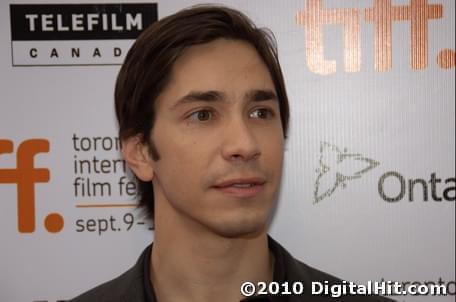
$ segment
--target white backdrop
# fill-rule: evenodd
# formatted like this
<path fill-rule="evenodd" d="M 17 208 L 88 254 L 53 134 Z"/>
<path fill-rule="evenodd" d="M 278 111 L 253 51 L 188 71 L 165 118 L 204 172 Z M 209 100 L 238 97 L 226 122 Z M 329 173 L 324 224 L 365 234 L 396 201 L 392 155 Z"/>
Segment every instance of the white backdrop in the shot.
<path fill-rule="evenodd" d="M 454 301 L 456 292 L 455 271 L 455 2 L 450 0 L 392 1 L 391 32 L 387 31 L 388 20 L 379 20 L 387 8 L 387 0 L 343 1 L 291 1 L 229 0 L 220 2 L 242 10 L 259 25 L 269 27 L 276 36 L 291 106 L 291 121 L 282 187 L 276 214 L 269 232 L 296 257 L 313 266 L 345 279 L 363 283 L 369 280 L 393 280 L 403 282 L 441 282 L 452 295 L 444 297 L 397 297 L 401 301 Z M 132 184 L 127 184 L 116 146 L 116 126 L 113 110 L 113 87 L 120 63 L 132 40 L 12 41 L 10 4 L 60 3 L 43 1 L 1 1 L 0 6 L 0 216 L 1 220 L 0 301 L 20 302 L 65 300 L 118 275 L 132 265 L 153 236 L 143 215 L 133 207 Z M 199 1 L 156 1 L 159 19 Z M 312 24 L 307 21 L 320 4 L 320 14 L 327 14 L 332 24 Z M 81 58 L 70 57 L 71 48 L 81 48 Z M 114 56 L 116 46 L 122 50 L 122 56 Z M 49 24 L 58 24 L 56 14 Z M 86 4 L 109 2 L 79 1 Z M 96 47 L 101 55 L 93 55 Z"/>

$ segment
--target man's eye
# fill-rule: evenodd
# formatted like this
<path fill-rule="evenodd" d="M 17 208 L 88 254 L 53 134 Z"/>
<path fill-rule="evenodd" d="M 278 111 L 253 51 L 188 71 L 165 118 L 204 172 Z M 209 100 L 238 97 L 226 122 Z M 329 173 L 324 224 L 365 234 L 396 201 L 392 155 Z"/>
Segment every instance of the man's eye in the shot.
<path fill-rule="evenodd" d="M 200 110 L 193 113 L 189 116 L 189 119 L 195 121 L 207 121 L 213 118 L 213 112 L 212 112 L 208 110 Z"/>
<path fill-rule="evenodd" d="M 270 109 L 264 108 L 260 108 L 255 110 L 250 113 L 250 117 L 253 118 L 264 119 L 271 118 L 274 114 Z"/>

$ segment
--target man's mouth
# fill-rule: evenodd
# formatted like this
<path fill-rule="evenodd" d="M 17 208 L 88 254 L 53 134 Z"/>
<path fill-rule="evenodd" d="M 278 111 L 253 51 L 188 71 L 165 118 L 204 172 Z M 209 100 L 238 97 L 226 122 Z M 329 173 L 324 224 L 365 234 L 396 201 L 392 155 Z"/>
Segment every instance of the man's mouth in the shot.
<path fill-rule="evenodd" d="M 232 179 L 220 182 L 213 186 L 216 190 L 222 193 L 229 195 L 233 197 L 242 198 L 249 198 L 254 197 L 260 193 L 264 189 L 265 179 L 254 177 L 256 178 L 246 178 Z"/>
<path fill-rule="evenodd" d="M 235 184 L 231 185 L 234 187 L 245 188 L 252 187 L 256 184 L 246 184 L 240 183 L 242 184 Z"/>

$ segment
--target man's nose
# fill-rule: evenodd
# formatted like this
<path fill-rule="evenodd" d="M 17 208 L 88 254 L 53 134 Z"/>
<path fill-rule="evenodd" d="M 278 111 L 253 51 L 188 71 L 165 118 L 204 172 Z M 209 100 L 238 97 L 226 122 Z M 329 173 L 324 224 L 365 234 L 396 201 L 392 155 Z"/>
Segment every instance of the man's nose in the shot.
<path fill-rule="evenodd" d="M 222 148 L 222 155 L 225 160 L 230 161 L 248 161 L 253 159 L 257 159 L 261 154 L 257 139 L 254 134 L 254 129 L 247 124 L 245 120 L 240 118 L 234 120 L 226 125 L 224 133 Z"/>

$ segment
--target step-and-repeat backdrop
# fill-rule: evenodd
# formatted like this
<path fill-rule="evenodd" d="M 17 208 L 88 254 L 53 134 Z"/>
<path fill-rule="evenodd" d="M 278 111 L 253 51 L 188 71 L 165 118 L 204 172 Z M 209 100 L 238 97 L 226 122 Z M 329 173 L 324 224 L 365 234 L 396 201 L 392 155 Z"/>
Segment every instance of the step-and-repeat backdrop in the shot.
<path fill-rule="evenodd" d="M 220 2 L 245 12 L 259 25 L 270 28 L 276 36 L 291 105 L 291 126 L 286 148 L 284 175 L 278 207 L 269 232 L 296 257 L 313 266 L 343 278 L 364 284 L 368 281 L 398 281 L 405 286 L 439 284 L 447 289 L 448 296 L 395 296 L 398 301 L 455 301 L 455 2 L 451 0 L 375 0 L 353 1 L 319 0 L 228 0 Z M 198 2 L 173 0 L 149 2 L 87 1 L 12 1 L 0 4 L 0 278 L 0 302 L 56 301 L 68 299 L 83 291 L 118 275 L 133 264 L 145 246 L 153 240 L 153 231 L 143 213 L 135 208 L 135 186 L 120 155 L 113 109 L 113 89 L 116 75 L 128 49 L 141 30 L 158 19 Z"/>

